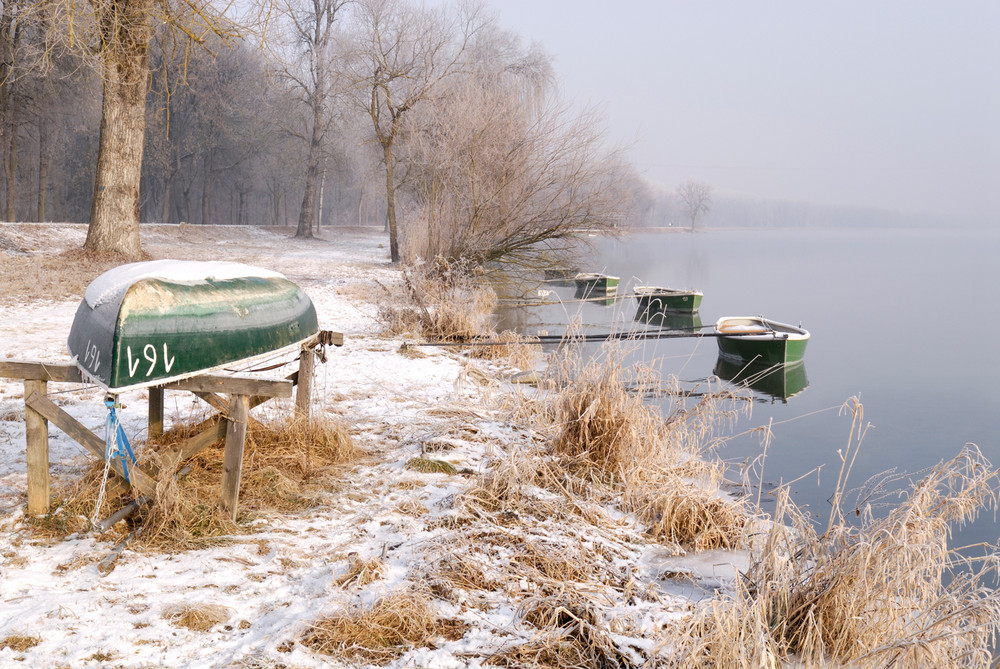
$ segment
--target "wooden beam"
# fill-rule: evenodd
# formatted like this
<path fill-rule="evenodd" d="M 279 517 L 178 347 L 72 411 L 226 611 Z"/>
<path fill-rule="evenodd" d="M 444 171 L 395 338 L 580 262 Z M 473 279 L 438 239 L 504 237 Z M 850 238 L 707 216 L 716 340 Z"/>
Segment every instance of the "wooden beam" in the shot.
<path fill-rule="evenodd" d="M 6 360 L 0 362 L 0 377 L 28 380 L 83 383 L 84 379 L 78 367 L 60 363 L 50 363 Z"/>
<path fill-rule="evenodd" d="M 45 396 L 36 391 L 26 398 L 26 405 L 33 409 L 62 430 L 69 436 L 84 447 L 100 460 L 104 461 L 105 449 L 105 441 L 93 433 L 82 424 Z M 136 488 L 144 495 L 155 496 L 156 481 L 137 466 L 133 465 L 129 469 L 129 479 L 132 486 Z M 118 460 L 114 458 L 111 462 L 111 469 L 124 478 L 124 473 Z"/>
<path fill-rule="evenodd" d="M 190 391 L 221 413 L 226 414 L 229 410 L 228 402 L 222 397 L 214 393 L 198 391 Z"/>
<path fill-rule="evenodd" d="M 225 420 L 219 420 L 219 421 L 203 430 L 196 435 L 184 441 L 172 450 L 176 453 L 178 462 L 188 459 L 213 444 L 226 438 L 227 434 L 227 424 Z"/>
<path fill-rule="evenodd" d="M 215 375 L 201 375 L 187 379 L 180 380 L 164 385 L 165 389 L 212 393 L 217 392 L 233 395 L 255 395 L 270 397 L 290 398 L 292 394 L 292 385 L 289 381 L 277 380 L 262 380 L 246 377 Z"/>
<path fill-rule="evenodd" d="M 249 413 L 248 396 L 244 395 L 232 395 L 229 402 L 231 409 L 227 423 L 226 440 L 223 464 L 222 481 L 222 488 L 220 502 L 221 509 L 235 521 L 237 512 L 243 455 Z"/>
<path fill-rule="evenodd" d="M 148 434 L 150 438 L 155 438 L 161 436 L 164 430 L 163 417 L 163 413 L 164 391 L 162 387 L 150 387 L 148 390 Z"/>
<path fill-rule="evenodd" d="M 26 454 L 28 509 L 28 515 L 41 515 L 48 512 L 50 497 L 50 491 L 48 437 L 48 423 L 45 417 L 30 406 L 26 402 L 25 411 L 26 433 Z M 36 394 L 45 397 L 47 382 L 40 380 L 24 380 L 24 397 L 28 398 Z"/>
<path fill-rule="evenodd" d="M 295 414 L 302 417 L 309 417 L 310 411 L 311 397 L 315 363 L 315 354 L 311 348 L 306 348 L 301 351 L 299 361 L 299 367 L 296 378 L 297 384 L 296 391 Z"/>

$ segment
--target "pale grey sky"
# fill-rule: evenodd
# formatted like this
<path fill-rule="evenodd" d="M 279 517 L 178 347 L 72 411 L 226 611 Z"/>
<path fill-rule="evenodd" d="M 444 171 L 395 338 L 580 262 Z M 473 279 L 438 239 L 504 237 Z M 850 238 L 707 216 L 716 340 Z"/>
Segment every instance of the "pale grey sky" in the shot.
<path fill-rule="evenodd" d="M 553 57 L 563 96 L 580 104 L 593 103 L 604 111 L 613 139 L 629 145 L 633 162 L 647 178 L 672 188 L 688 176 L 711 182 L 719 192 L 833 204 L 869 205 L 914 212 L 985 217 L 1000 223 L 1000 0 L 757 0 L 490 0 L 502 26 L 543 47 Z"/>

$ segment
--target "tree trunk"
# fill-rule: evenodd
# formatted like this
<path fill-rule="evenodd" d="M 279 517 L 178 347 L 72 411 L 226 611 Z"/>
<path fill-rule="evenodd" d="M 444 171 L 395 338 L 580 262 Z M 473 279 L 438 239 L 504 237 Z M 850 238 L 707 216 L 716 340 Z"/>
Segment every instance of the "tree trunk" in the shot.
<path fill-rule="evenodd" d="M 5 220 L 9 222 L 17 221 L 16 207 L 17 201 L 17 184 L 16 175 L 18 167 L 17 160 L 17 140 L 18 134 L 16 125 L 12 122 L 7 127 L 8 135 L 5 145 L 6 152 L 4 167 L 5 175 L 6 203 Z M 9 115 L 13 118 L 12 110 Z"/>
<path fill-rule="evenodd" d="M 12 222 L 16 219 L 16 187 L 15 176 L 11 168 L 11 160 L 16 171 L 16 131 L 12 98 L 14 51 L 14 33 L 13 29 L 14 3 L 9 0 L 3 0 L 0 10 L 0 155 L 5 175 L 5 199 L 4 220 Z"/>
<path fill-rule="evenodd" d="M 46 222 L 46 210 L 48 183 L 49 161 L 50 161 L 47 122 L 43 119 L 38 125 L 39 135 L 38 197 L 37 197 L 36 222 Z"/>
<path fill-rule="evenodd" d="M 313 124 L 309 147 L 305 185 L 302 204 L 299 215 L 298 224 L 295 236 L 302 238 L 309 238 L 313 237 L 312 226 L 315 215 L 316 197 L 318 188 L 320 153 L 322 138 L 322 130 L 323 116 L 321 110 L 317 109 L 314 101 L 313 118 Z"/>
<path fill-rule="evenodd" d="M 104 84 L 98 159 L 89 228 L 84 248 L 90 252 L 117 255 L 129 260 L 141 259 L 144 255 L 139 240 L 139 208 L 141 171 L 144 143 L 146 90 L 149 73 L 148 49 L 151 36 L 152 0 L 99 0 L 93 4 L 102 38 L 101 58 Z"/>
<path fill-rule="evenodd" d="M 387 209 L 386 216 L 388 230 L 390 237 L 390 257 L 392 263 L 400 263 L 400 256 L 398 242 L 397 226 L 394 197 L 395 193 L 394 182 L 394 173 L 392 157 L 392 146 L 391 142 L 387 142 L 383 144 L 386 179 L 387 201 Z"/>
<path fill-rule="evenodd" d="M 214 152 L 210 150 L 205 167 L 205 171 L 203 183 L 201 222 L 204 226 L 212 223 L 211 212 L 211 202 L 213 195 L 214 181 L 213 176 Z"/>

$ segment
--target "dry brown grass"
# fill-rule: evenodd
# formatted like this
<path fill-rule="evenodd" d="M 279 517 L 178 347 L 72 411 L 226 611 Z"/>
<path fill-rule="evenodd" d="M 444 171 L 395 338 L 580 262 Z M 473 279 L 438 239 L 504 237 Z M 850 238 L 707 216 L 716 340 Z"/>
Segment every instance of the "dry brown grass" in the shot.
<path fill-rule="evenodd" d="M 430 646 L 438 633 L 438 621 L 425 595 L 411 590 L 387 596 L 368 608 L 357 608 L 315 621 L 301 639 L 301 643 L 315 652 L 373 663 L 384 663 L 397 658 L 411 648 Z"/>
<path fill-rule="evenodd" d="M 490 332 L 483 336 L 492 342 L 497 342 L 497 345 L 479 345 L 469 348 L 470 356 L 475 358 L 493 361 L 501 361 L 523 370 L 529 370 L 534 368 L 540 360 L 542 353 L 542 348 L 537 337 L 524 335 L 512 330 L 506 330 L 498 334 Z"/>
<path fill-rule="evenodd" d="M 225 606 L 207 603 L 201 604 L 181 604 L 165 607 L 162 617 L 176 627 L 183 627 L 194 631 L 205 632 L 229 620 L 234 615 L 234 610 Z"/>
<path fill-rule="evenodd" d="M 356 585 L 362 587 L 383 578 L 385 570 L 384 562 L 381 558 L 377 557 L 366 559 L 362 559 L 353 553 L 349 558 L 349 564 L 347 573 L 335 581 L 339 587 L 344 587 L 350 585 Z"/>
<path fill-rule="evenodd" d="M 634 377 L 620 362 L 619 352 L 612 351 L 605 359 L 588 362 L 578 371 L 556 399 L 554 419 L 557 431 L 551 443 L 551 450 L 555 455 L 574 459 L 588 468 L 590 474 L 608 482 L 623 482 L 634 469 L 646 467 L 663 456 L 662 420 L 652 408 L 644 404 L 640 396 L 627 390 Z M 637 374 L 644 374 L 646 370 L 639 370 Z"/>
<path fill-rule="evenodd" d="M 996 507 L 999 474 L 974 448 L 966 448 L 958 457 L 931 470 L 923 479 L 915 482 L 899 504 L 877 517 L 869 506 L 857 504 L 858 520 L 849 524 L 838 501 L 825 532 L 819 533 L 810 520 L 791 503 L 787 488 L 779 491 L 775 522 L 754 549 L 756 558 L 733 594 L 704 603 L 683 627 L 673 654 L 679 667 L 744 667 L 775 666 L 793 659 L 806 666 L 897 667 L 986 667 L 991 663 L 990 640 L 1000 629 L 1000 593 L 992 586 L 999 558 L 993 550 L 982 562 L 970 562 L 948 546 L 951 525 L 971 520 L 982 508 Z M 843 452 L 842 485 L 858 445 L 857 441 Z M 854 404 L 856 426 L 851 435 L 859 434 L 860 404 Z"/>
<path fill-rule="evenodd" d="M 678 477 L 654 487 L 644 487 L 627 491 L 624 507 L 635 511 L 639 519 L 648 527 L 647 534 L 657 542 L 693 549 L 697 551 L 717 549 L 732 549 L 740 547 L 746 538 L 746 529 L 750 517 L 742 500 L 735 500 L 720 496 L 710 487 L 690 483 Z"/>
<path fill-rule="evenodd" d="M 43 640 L 40 636 L 28 635 L 24 634 L 14 633 L 0 638 L 0 649 L 8 648 L 16 652 L 24 652 L 40 644 Z"/>
<path fill-rule="evenodd" d="M 510 667 L 611 668 L 623 669 L 636 666 L 633 658 L 621 651 L 615 642 L 612 627 L 605 620 L 597 607 L 578 594 L 562 593 L 555 596 L 528 599 L 520 608 L 523 621 L 540 630 L 541 634 L 533 640 L 496 653 L 487 659 L 488 664 Z"/>
<path fill-rule="evenodd" d="M 510 330 L 498 335 L 492 328 L 492 317 L 497 304 L 497 297 L 494 290 L 482 282 L 481 274 L 475 267 L 463 265 L 451 265 L 440 259 L 432 264 L 404 271 L 402 291 L 394 291 L 384 287 L 385 299 L 381 300 L 380 315 L 387 334 L 416 336 L 431 342 L 462 343 L 484 340 L 502 342 L 496 345 L 482 346 L 471 346 L 466 350 L 471 357 L 505 362 L 523 369 L 531 369 L 540 358 L 540 346 L 524 342 L 531 340 Z M 416 355 L 405 350 L 406 355 Z"/>
<path fill-rule="evenodd" d="M 87 286 L 100 274 L 122 263 L 119 258 L 94 256 L 81 250 L 71 250 L 59 254 L 45 253 L 26 255 L 12 255 L 0 252 L 0 276 L 4 276 L 4 289 L 0 294 L 0 305 L 20 304 L 27 300 L 57 300 L 71 298 L 82 298 Z"/>
<path fill-rule="evenodd" d="M 289 418 L 270 423 L 251 420 L 247 432 L 239 500 L 240 521 L 256 513 L 297 511 L 316 504 L 341 465 L 355 461 L 361 453 L 342 424 L 329 417 L 307 419 Z M 156 441 L 143 445 L 139 452 L 140 466 L 157 474 L 156 498 L 127 523 L 119 523 L 110 534 L 110 538 L 121 538 L 140 525 L 143 530 L 135 536 L 135 546 L 153 550 L 184 550 L 212 545 L 244 530 L 219 508 L 224 447 L 221 441 L 181 463 L 172 457 L 173 448 L 206 425 L 179 425 Z M 26 520 L 39 535 L 59 537 L 89 529 L 90 519 L 96 515 L 103 518 L 129 503 L 135 494 L 112 475 L 102 508 L 95 512 L 104 465 L 94 461 L 80 479 L 55 492 L 54 511 L 41 518 Z"/>

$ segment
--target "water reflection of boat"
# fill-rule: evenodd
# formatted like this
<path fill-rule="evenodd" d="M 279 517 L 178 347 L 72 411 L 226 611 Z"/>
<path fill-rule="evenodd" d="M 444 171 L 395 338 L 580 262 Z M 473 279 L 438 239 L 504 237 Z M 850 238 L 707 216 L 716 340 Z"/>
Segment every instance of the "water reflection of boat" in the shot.
<path fill-rule="evenodd" d="M 732 383 L 750 388 L 773 399 L 785 401 L 806 389 L 808 381 L 804 362 L 800 361 L 790 364 L 766 364 L 737 361 L 721 356 L 717 360 L 714 372 L 716 376 Z"/>
<path fill-rule="evenodd" d="M 634 290 L 639 310 L 680 312 L 689 313 L 698 311 L 703 295 L 699 290 L 681 290 L 652 286 L 636 286 Z"/>
<path fill-rule="evenodd" d="M 575 299 L 598 304 L 609 306 L 615 303 L 617 299 L 617 287 L 606 288 L 594 287 L 587 284 L 578 282 L 576 285 Z"/>
<path fill-rule="evenodd" d="M 654 327 L 670 330 L 693 331 L 698 330 L 703 327 L 702 319 L 699 313 L 683 313 L 659 311 L 639 308 L 636 313 L 635 321 Z"/>
<path fill-rule="evenodd" d="M 808 331 L 802 328 L 759 317 L 723 317 L 716 322 L 717 340 L 721 355 L 728 358 L 767 364 L 783 363 L 787 364 L 802 360 L 810 335 Z"/>

